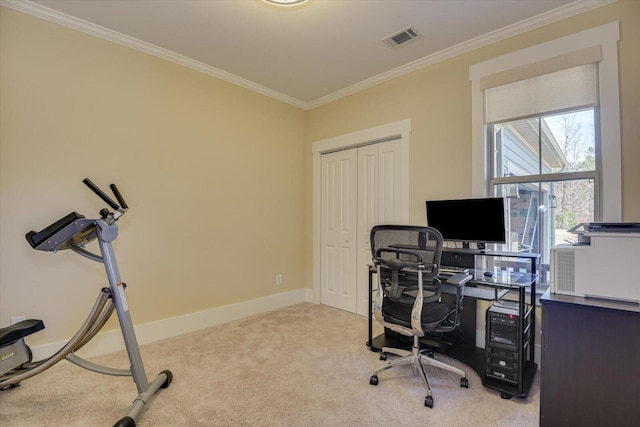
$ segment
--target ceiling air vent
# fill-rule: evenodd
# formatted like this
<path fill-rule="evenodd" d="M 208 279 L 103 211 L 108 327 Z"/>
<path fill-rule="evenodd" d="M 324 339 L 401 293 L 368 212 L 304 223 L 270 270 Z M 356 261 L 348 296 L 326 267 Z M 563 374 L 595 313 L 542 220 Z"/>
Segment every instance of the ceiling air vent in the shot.
<path fill-rule="evenodd" d="M 405 29 L 382 40 L 391 47 L 395 47 L 407 42 L 419 36 L 416 31 L 411 27 Z"/>

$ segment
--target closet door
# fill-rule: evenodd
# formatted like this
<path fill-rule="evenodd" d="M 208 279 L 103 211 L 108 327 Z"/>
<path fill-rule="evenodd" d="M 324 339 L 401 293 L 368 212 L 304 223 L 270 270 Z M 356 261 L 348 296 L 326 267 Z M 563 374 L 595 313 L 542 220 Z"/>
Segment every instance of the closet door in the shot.
<path fill-rule="evenodd" d="M 321 281 L 321 303 L 352 312 L 356 312 L 357 298 L 357 195 L 358 191 L 357 174 L 357 148 L 322 155 L 321 164 L 322 169 L 321 196 Z"/>
<path fill-rule="evenodd" d="M 406 208 L 402 203 L 400 187 L 401 183 L 401 161 L 400 140 L 393 140 L 358 148 L 358 244 L 357 289 L 357 314 L 368 315 L 370 309 L 369 302 L 368 264 L 371 264 L 373 255 L 371 251 L 370 238 L 370 233 L 373 226 L 381 224 L 392 224 L 402 222 Z"/>

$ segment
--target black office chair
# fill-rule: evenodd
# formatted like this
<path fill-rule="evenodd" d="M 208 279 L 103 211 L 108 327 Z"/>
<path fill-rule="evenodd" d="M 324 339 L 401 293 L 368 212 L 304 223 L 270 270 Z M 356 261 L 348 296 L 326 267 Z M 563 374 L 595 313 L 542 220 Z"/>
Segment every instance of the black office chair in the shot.
<path fill-rule="evenodd" d="M 427 389 L 425 400 L 425 406 L 433 408 L 432 391 L 423 365 L 433 366 L 461 375 L 460 386 L 468 389 L 468 380 L 464 371 L 435 359 L 431 350 L 420 350 L 420 338 L 452 331 L 459 326 L 465 284 L 472 276 L 464 273 L 451 276 L 446 283 L 456 286 L 457 291 L 453 302 L 443 302 L 441 296 L 441 280 L 437 277 L 443 243 L 442 235 L 435 228 L 420 226 L 390 225 L 379 225 L 371 230 L 371 246 L 374 264 L 377 271 L 377 289 L 373 310 L 375 319 L 387 328 L 404 336 L 413 337 L 413 345 L 411 351 L 395 348 L 383 347 L 380 358 L 385 361 L 388 353 L 394 354 L 401 357 L 387 363 L 374 371 L 369 384 L 378 385 L 378 373 L 399 365 L 412 364 L 415 376 L 419 372 Z"/>

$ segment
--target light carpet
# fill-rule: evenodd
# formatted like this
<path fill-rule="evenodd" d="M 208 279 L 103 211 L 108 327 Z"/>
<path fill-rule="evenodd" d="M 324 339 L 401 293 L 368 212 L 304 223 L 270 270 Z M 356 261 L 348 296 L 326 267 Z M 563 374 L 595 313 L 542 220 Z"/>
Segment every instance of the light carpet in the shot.
<path fill-rule="evenodd" d="M 366 348 L 367 318 L 323 305 L 303 303 L 292 306 L 141 346 L 141 351 L 147 374 L 151 380 L 164 369 L 172 370 L 174 380 L 168 388 L 160 390 L 145 408 L 137 421 L 138 426 L 468 426 L 535 426 L 539 424 L 539 379 L 535 381 L 527 399 L 501 399 L 498 392 L 485 388 L 476 373 L 458 361 L 442 356 L 437 357 L 466 370 L 470 385 L 468 389 L 459 387 L 459 378 L 454 374 L 427 366 L 434 397 L 434 408 L 424 407 L 425 390 L 420 377 L 414 376 L 410 366 L 398 367 L 381 373 L 378 387 L 370 385 L 369 380 L 373 369 L 381 364 L 378 354 Z M 131 377 L 116 377 L 97 374 L 63 361 L 41 374 L 22 382 L 19 387 L 0 392 L 0 422 L 1 426 L 109 426 L 125 415 L 137 392 Z M 92 359 L 93 362 L 113 367 L 128 368 L 126 352 L 120 351 Z"/>

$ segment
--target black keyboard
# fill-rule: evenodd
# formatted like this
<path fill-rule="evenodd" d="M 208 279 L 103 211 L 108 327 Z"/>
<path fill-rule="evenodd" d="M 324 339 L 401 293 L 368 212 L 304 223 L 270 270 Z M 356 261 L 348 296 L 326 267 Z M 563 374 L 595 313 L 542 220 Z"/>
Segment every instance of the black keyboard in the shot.
<path fill-rule="evenodd" d="M 469 268 L 458 267 L 454 266 L 441 266 L 439 270 L 439 274 L 448 275 L 453 275 L 461 273 L 469 273 Z"/>

